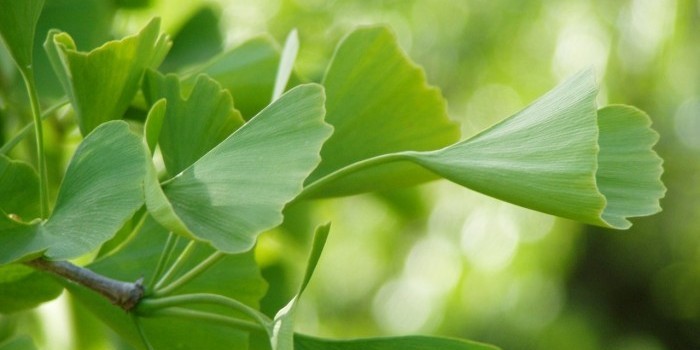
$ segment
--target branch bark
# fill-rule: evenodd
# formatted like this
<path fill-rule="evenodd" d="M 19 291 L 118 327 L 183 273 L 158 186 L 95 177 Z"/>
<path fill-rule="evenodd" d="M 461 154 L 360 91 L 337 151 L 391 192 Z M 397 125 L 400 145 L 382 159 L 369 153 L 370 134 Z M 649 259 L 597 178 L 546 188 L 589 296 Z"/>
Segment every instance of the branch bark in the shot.
<path fill-rule="evenodd" d="M 86 268 L 80 267 L 66 261 L 52 261 L 40 258 L 26 262 L 25 264 L 34 268 L 60 276 L 77 283 L 99 293 L 113 303 L 126 311 L 132 310 L 144 296 L 143 278 L 131 283 L 112 279 L 96 273 Z"/>

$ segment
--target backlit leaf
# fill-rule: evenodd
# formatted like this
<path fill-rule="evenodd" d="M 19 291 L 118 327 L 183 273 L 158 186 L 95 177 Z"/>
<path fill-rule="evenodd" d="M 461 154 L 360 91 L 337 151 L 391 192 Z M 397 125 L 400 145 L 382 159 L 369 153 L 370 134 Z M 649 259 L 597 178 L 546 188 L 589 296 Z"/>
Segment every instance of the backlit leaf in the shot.
<path fill-rule="evenodd" d="M 333 135 L 321 150 L 322 162 L 306 181 L 308 185 L 344 167 L 376 156 L 409 150 L 424 151 L 438 149 L 459 140 L 459 129 L 456 124 L 448 119 L 445 102 L 438 89 L 427 84 L 424 71 L 409 59 L 399 47 L 395 37 L 387 28 L 373 27 L 356 30 L 344 39 L 337 49 L 323 82 L 327 96 L 327 122 L 335 127 Z M 344 195 L 416 184 L 435 177 L 419 167 L 405 165 L 397 167 L 374 168 L 371 176 L 346 178 L 344 183 L 327 183 L 314 189 L 313 196 Z"/>

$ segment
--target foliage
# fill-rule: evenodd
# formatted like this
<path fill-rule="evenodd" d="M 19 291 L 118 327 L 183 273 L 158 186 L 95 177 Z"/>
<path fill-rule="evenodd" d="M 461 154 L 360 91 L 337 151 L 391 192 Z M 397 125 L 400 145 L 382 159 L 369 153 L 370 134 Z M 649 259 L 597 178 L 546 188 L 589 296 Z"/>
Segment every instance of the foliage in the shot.
<path fill-rule="evenodd" d="M 253 251 L 259 236 L 295 214 L 286 213 L 304 200 L 402 188 L 441 178 L 521 206 L 599 226 L 618 229 L 630 228 L 628 218 L 655 214 L 666 189 L 661 182 L 661 160 L 652 149 L 658 138 L 646 113 L 629 106 L 596 107 L 597 86 L 591 70 L 578 73 L 518 113 L 461 142 L 457 124 L 448 118 L 446 104 L 438 89 L 428 84 L 424 71 L 401 50 L 393 33 L 385 27 L 365 27 L 352 31 L 338 45 L 321 83 L 307 82 L 293 70 L 300 42 L 292 32 L 281 51 L 270 39 L 255 38 L 202 63 L 198 45 L 178 44 L 177 56 L 166 56 L 171 44 L 156 18 L 135 34 L 83 53 L 68 33 L 50 30 L 43 48 L 68 100 L 74 121 L 63 126 L 79 129 L 81 139 L 65 169 L 55 163 L 47 167 L 40 102 L 35 83 L 32 48 L 43 1 L 2 2 L 0 33 L 25 82 L 34 121 L 36 157 L 26 157 L 33 165 L 7 156 L 27 132 L 19 132 L 7 142 L 0 157 L 0 191 L 5 199 L 0 217 L 0 294 L 3 313 L 27 309 L 56 297 L 63 287 L 134 348 L 168 349 L 172 348 L 371 349 L 489 349 L 493 346 L 454 339 L 416 336 L 351 340 L 329 340 L 294 333 L 297 304 L 314 273 L 331 226 L 318 226 L 303 280 L 295 296 L 271 318 L 259 309 L 267 286 Z M 90 281 L 77 284 L 27 269 L 35 259 L 60 260 L 81 258 L 89 269 L 104 276 L 133 283 L 134 290 L 146 289 L 135 309 L 125 312 L 98 294 Z M 20 337 L 5 344 L 9 347 L 32 348 L 31 341 Z M 166 75 L 156 70 L 164 60 L 172 73 Z M 59 187 L 49 178 L 47 170 L 61 178 Z M 176 38 L 195 34 L 180 32 Z M 192 327 L 206 321 L 207 327 Z"/>

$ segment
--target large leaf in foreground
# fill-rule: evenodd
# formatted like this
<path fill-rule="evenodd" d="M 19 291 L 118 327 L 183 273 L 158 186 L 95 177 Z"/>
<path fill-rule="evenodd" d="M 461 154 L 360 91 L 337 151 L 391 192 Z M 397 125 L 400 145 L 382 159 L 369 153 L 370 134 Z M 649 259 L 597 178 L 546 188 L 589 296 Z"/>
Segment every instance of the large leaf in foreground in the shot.
<path fill-rule="evenodd" d="M 180 80 L 174 75 L 165 76 L 155 71 L 149 70 L 144 80 L 144 94 L 151 105 L 163 98 L 167 101 L 166 114 L 160 132 L 159 142 L 165 165 L 170 175 L 174 176 L 191 165 L 243 124 L 243 120 L 239 112 L 234 109 L 233 101 L 229 93 L 225 90 L 215 81 L 203 74 L 198 77 L 193 88 L 186 94 L 181 87 Z"/>
<path fill-rule="evenodd" d="M 395 37 L 387 28 L 376 27 L 356 30 L 343 40 L 335 54 L 323 82 L 327 96 L 327 122 L 334 126 L 334 133 L 321 150 L 322 162 L 305 183 L 309 184 L 349 165 L 380 155 L 409 150 L 424 151 L 441 148 L 459 140 L 459 127 L 447 117 L 446 104 L 438 89 L 427 84 L 424 71 L 409 59 L 399 46 Z M 348 178 L 344 183 L 328 183 L 313 194 L 317 196 L 342 195 L 415 184 L 434 178 L 430 173 L 418 167 L 403 163 L 389 165 L 381 169 L 375 168 L 370 176 Z"/>
<path fill-rule="evenodd" d="M 304 277 L 297 293 L 287 305 L 278 312 L 273 321 L 272 333 L 270 338 L 272 350 L 294 350 L 294 320 L 297 304 L 300 298 L 307 286 L 313 274 L 327 240 L 330 229 L 330 223 L 317 228 L 315 234 Z"/>
<path fill-rule="evenodd" d="M 377 157 L 351 165 L 308 186 L 304 191 L 313 193 L 328 183 L 346 183 L 354 177 L 362 177 L 369 169 L 385 167 L 393 163 L 410 163 L 419 165 L 449 180 L 491 196 L 525 207 L 595 225 L 623 229 L 630 227 L 627 217 L 649 215 L 659 211 L 658 202 L 666 190 L 660 180 L 661 160 L 652 149 L 657 137 L 655 132 L 649 128 L 650 119 L 638 110 L 628 107 L 610 107 L 597 111 L 595 106 L 596 86 L 592 71 L 586 71 L 568 80 L 520 112 L 472 138 L 437 151 L 427 152 L 400 152 Z"/>
<path fill-rule="evenodd" d="M 13 58 L 19 67 L 23 72 L 27 72 L 31 69 L 32 63 L 34 36 L 37 22 L 39 18 L 44 2 L 43 0 L 25 0 L 21 1 L 11 0 L 0 0 L 0 30 L 0 34 Z"/>
<path fill-rule="evenodd" d="M 383 338 L 374 338 L 350 340 L 331 340 L 312 337 L 296 334 L 295 339 L 295 350 L 433 350 L 437 349 L 444 350 L 497 350 L 498 348 L 494 346 L 464 340 L 422 336 L 414 336 Z"/>
<path fill-rule="evenodd" d="M 216 249 L 229 253 L 243 252 L 251 248 L 259 234 L 280 224 L 283 218 L 281 212 L 284 206 L 301 192 L 303 181 L 319 162 L 319 150 L 332 131 L 323 121 L 324 113 L 324 96 L 322 86 L 310 84 L 292 89 L 177 176 L 163 184 L 162 194 L 152 183 L 147 192 L 147 202 L 149 210 L 160 223 L 169 229 L 184 236 L 194 236 L 200 240 L 210 242 Z"/>
<path fill-rule="evenodd" d="M 148 153 L 140 137 L 130 131 L 126 122 L 114 121 L 100 126 L 84 139 L 77 149 L 68 166 L 52 215 L 44 222 L 23 223 L 11 220 L 4 215 L 0 215 L 0 264 L 12 262 L 37 256 L 42 253 L 50 259 L 63 260 L 77 257 L 91 251 L 113 236 L 143 203 L 143 182 L 146 171 L 145 165 Z"/>
<path fill-rule="evenodd" d="M 44 45 L 53 67 L 75 110 L 81 132 L 85 135 L 104 122 L 121 118 L 138 90 L 140 81 L 145 69 L 157 67 L 163 59 L 170 45 L 167 35 L 159 33 L 159 19 L 154 19 L 138 33 L 118 41 L 112 41 L 87 53 L 78 51 L 72 38 L 66 33 L 51 31 Z"/>
<path fill-rule="evenodd" d="M 179 316 L 139 318 L 147 337 L 154 349 L 247 349 L 248 333 L 214 323 L 202 324 L 201 320 L 190 320 Z M 255 262 L 253 251 L 244 254 L 227 256 L 182 287 L 175 293 L 214 293 L 238 300 L 256 309 L 259 301 L 266 292 L 266 284 Z M 107 276 L 126 281 L 134 281 L 141 277 L 145 278 L 146 284 L 150 285 L 154 270 L 167 238 L 167 231 L 149 218 L 131 242 L 118 252 L 89 265 L 90 269 Z M 111 304 L 103 297 L 90 290 L 66 281 L 66 287 L 77 300 L 84 305 L 124 339 L 136 348 L 143 346 L 130 314 Z M 177 271 L 173 277 L 177 278 L 191 269 L 214 251 L 210 248 L 200 245 L 189 257 L 181 270 Z M 191 309 L 236 317 L 237 315 L 217 307 L 193 306 Z M 176 255 L 184 248 L 185 242 L 181 241 L 175 250 Z"/>

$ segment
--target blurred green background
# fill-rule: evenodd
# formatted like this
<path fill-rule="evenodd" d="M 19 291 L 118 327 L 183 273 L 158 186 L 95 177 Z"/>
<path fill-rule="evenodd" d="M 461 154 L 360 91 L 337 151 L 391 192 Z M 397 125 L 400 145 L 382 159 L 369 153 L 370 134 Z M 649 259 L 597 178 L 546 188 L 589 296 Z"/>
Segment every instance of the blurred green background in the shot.
<path fill-rule="evenodd" d="M 584 0 L 546 1 L 444 0 L 360 1 L 286 0 L 224 1 L 130 0 L 114 1 L 84 0 L 77 6 L 85 12 L 77 18 L 54 18 L 66 31 L 84 34 L 75 40 L 84 49 L 101 44 L 104 40 L 134 32 L 152 16 L 163 16 L 165 30 L 173 35 L 186 26 L 220 31 L 220 36 L 175 36 L 175 46 L 198 43 L 201 54 L 187 59 L 199 62 L 257 35 L 268 33 L 280 43 L 293 28 L 298 28 L 301 46 L 296 68 L 303 80 L 319 81 L 338 41 L 357 25 L 386 24 L 392 27 L 409 56 L 425 68 L 429 81 L 443 90 L 452 118 L 461 122 L 465 138 L 521 109 L 569 75 L 591 66 L 598 72 L 601 105 L 619 103 L 634 105 L 648 112 L 662 138 L 656 149 L 665 160 L 666 198 L 662 201 L 663 213 L 635 221 L 631 230 L 619 232 L 588 227 L 503 203 L 441 180 L 408 190 L 307 203 L 288 208 L 286 224 L 262 237 L 257 255 L 271 286 L 262 308 L 270 314 L 286 303 L 300 281 L 313 225 L 333 221 L 333 229 L 316 274 L 300 306 L 297 330 L 311 334 L 341 338 L 406 334 L 433 334 L 474 339 L 498 345 L 505 349 L 649 349 L 700 349 L 700 40 L 700 0 Z M 63 298 L 42 308 L 19 325 L 42 331 L 48 349 L 124 348 L 80 307 Z M 1 61 L 2 84 L 13 84 L 11 63 Z M 47 0 L 47 8 L 67 6 L 71 0 Z M 10 328 L 10 320 L 0 317 L 0 336 Z M 65 150 L 54 149 L 54 161 L 65 161 Z M 75 136 L 58 131 L 48 135 L 59 140 Z M 45 96 L 56 92 L 49 81 L 43 87 Z M 81 31 L 81 25 L 97 29 Z"/>

